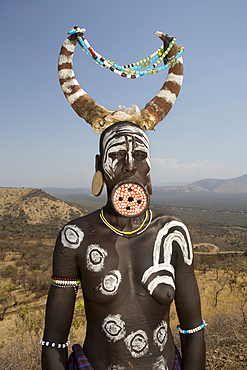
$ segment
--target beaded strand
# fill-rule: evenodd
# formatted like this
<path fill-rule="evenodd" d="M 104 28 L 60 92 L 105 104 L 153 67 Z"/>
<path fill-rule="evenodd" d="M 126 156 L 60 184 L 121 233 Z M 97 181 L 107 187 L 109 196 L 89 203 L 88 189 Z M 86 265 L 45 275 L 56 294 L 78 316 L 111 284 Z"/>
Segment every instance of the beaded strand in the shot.
<path fill-rule="evenodd" d="M 184 330 L 180 328 L 180 325 L 177 326 L 178 330 L 181 334 L 191 334 L 196 333 L 200 331 L 206 326 L 206 323 L 203 319 L 201 324 L 202 325 L 200 325 L 197 327 L 192 329 Z"/>
<path fill-rule="evenodd" d="M 58 285 L 56 286 L 69 287 L 76 287 L 80 285 L 80 279 L 76 278 L 59 278 L 52 275 L 51 277 L 52 279 L 52 283 Z"/>
<path fill-rule="evenodd" d="M 57 344 L 53 342 L 52 343 L 48 341 L 44 341 L 43 339 L 44 338 L 40 339 L 40 344 L 43 346 L 48 346 L 46 347 L 51 346 L 53 349 L 56 345 L 59 348 L 64 348 L 68 347 L 68 346 L 70 343 L 69 338 L 66 343 L 61 344 Z"/>
<path fill-rule="evenodd" d="M 81 30 L 72 29 L 69 33 L 70 35 L 74 34 L 78 34 L 77 38 L 80 45 L 84 51 L 94 59 L 96 63 L 103 67 L 105 67 L 109 69 L 113 72 L 123 77 L 134 79 L 140 77 L 144 75 L 148 75 L 155 74 L 165 69 L 173 66 L 184 50 L 183 46 L 179 46 L 180 51 L 177 55 L 169 59 L 167 63 L 163 67 L 156 68 L 167 55 L 171 49 L 175 42 L 175 36 L 172 40 L 167 49 L 163 52 L 163 48 L 161 47 L 155 52 L 146 58 L 132 64 L 120 66 L 113 62 L 103 57 L 97 52 L 93 49 L 87 40 L 81 34 Z M 152 66 L 142 71 L 138 71 L 138 69 L 143 69 L 149 66 L 152 62 L 156 62 Z M 86 31 L 83 29 L 83 33 Z"/>

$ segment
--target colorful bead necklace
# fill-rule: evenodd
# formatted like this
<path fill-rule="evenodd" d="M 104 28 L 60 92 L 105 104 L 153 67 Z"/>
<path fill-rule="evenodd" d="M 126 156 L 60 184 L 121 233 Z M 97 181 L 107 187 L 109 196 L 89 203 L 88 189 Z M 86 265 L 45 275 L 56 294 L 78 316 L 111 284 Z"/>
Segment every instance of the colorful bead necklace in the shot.
<path fill-rule="evenodd" d="M 144 220 L 140 226 L 135 230 L 131 231 L 122 231 L 116 228 L 109 223 L 106 219 L 103 212 L 103 207 L 101 208 L 100 217 L 101 219 L 104 224 L 114 232 L 119 235 L 127 237 L 136 236 L 140 234 L 146 230 L 150 224 L 152 219 L 152 213 L 150 209 L 149 213 L 147 209 L 146 214 Z M 149 220 L 147 224 L 143 229 L 143 227 L 147 220 L 147 219 L 149 215 Z"/>
<path fill-rule="evenodd" d="M 161 62 L 168 54 L 175 42 L 175 37 L 173 38 L 168 47 L 164 52 L 162 46 L 155 52 L 146 58 L 134 63 L 128 65 L 124 65 L 120 66 L 110 60 L 103 57 L 97 52 L 93 49 L 89 43 L 82 34 L 87 30 L 73 29 L 69 32 L 70 35 L 74 34 L 78 34 L 77 37 L 79 43 L 83 50 L 94 59 L 96 63 L 103 67 L 107 68 L 113 72 L 121 76 L 133 79 L 146 75 L 156 74 L 162 70 L 172 67 L 183 52 L 184 48 L 182 46 L 178 46 L 180 50 L 177 55 L 168 60 L 168 62 L 164 65 L 162 67 L 156 68 Z M 138 71 L 138 69 L 143 69 L 149 66 L 152 62 L 156 62 L 152 66 L 142 71 Z"/>

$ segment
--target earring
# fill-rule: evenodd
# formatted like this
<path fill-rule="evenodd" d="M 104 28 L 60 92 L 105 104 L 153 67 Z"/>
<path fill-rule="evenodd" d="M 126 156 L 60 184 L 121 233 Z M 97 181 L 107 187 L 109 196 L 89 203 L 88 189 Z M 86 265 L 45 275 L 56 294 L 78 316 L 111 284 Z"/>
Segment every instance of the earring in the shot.
<path fill-rule="evenodd" d="M 104 186 L 104 181 L 103 177 L 102 172 L 98 170 L 94 175 L 92 182 L 92 193 L 94 196 L 98 196 L 102 193 Z"/>
<path fill-rule="evenodd" d="M 152 196 L 152 190 L 151 177 L 149 173 L 148 177 L 147 190 L 150 196 L 151 194 Z"/>

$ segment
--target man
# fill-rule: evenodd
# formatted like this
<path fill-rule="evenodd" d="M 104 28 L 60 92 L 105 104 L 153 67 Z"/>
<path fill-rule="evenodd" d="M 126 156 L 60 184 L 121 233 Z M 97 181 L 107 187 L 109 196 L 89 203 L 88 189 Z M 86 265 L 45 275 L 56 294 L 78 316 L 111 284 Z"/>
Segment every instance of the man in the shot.
<path fill-rule="evenodd" d="M 96 169 L 107 185 L 107 202 L 104 208 L 72 221 L 61 230 L 55 246 L 53 266 L 53 284 L 48 295 L 45 331 L 43 341 L 42 368 L 53 370 L 67 369 L 67 340 L 72 319 L 76 295 L 75 290 L 80 279 L 84 297 L 87 322 L 87 331 L 83 348 L 85 355 L 95 370 L 127 370 L 131 369 L 154 370 L 173 370 L 175 361 L 175 349 L 169 325 L 169 314 L 171 302 L 174 298 L 180 324 L 183 370 L 203 370 L 205 366 L 205 348 L 203 336 L 199 294 L 193 268 L 193 251 L 188 231 L 184 224 L 178 219 L 153 212 L 149 209 L 145 189 L 150 187 L 150 159 L 148 139 L 144 131 L 133 122 L 119 122 L 106 129 L 100 137 L 100 155 L 96 156 Z M 126 213 L 118 206 L 123 200 Z M 136 200 L 136 207 L 131 214 L 132 205 Z M 102 189 L 102 182 L 95 187 Z M 144 210 L 138 208 L 145 204 Z M 115 194 L 121 194 L 116 200 Z"/>

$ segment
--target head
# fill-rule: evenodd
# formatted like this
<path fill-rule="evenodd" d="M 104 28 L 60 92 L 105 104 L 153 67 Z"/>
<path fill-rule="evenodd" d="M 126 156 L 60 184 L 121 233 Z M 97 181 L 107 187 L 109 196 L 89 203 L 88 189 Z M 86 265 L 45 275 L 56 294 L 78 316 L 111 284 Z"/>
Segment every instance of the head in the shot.
<path fill-rule="evenodd" d="M 112 125 L 103 132 L 100 138 L 100 156 L 96 156 L 96 168 L 101 170 L 103 174 L 105 182 L 110 191 L 116 184 L 127 181 L 131 181 L 139 183 L 145 186 L 148 184 L 149 175 L 151 167 L 151 163 L 149 151 L 149 143 L 148 138 L 144 131 L 137 125 L 131 122 L 123 121 Z"/>

